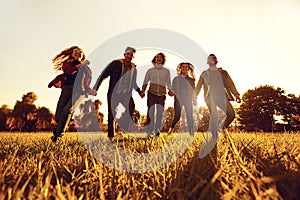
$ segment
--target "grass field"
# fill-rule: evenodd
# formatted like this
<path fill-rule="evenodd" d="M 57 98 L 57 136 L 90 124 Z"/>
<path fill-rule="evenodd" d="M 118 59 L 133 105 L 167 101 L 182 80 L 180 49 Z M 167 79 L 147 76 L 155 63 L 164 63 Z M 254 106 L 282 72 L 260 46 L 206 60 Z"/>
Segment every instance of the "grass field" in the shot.
<path fill-rule="evenodd" d="M 169 136 L 164 134 L 160 137 L 147 140 L 126 136 L 121 140 L 113 141 L 113 145 L 125 151 L 141 155 L 138 162 L 142 162 L 154 170 L 141 173 L 124 171 L 105 164 L 96 158 L 98 156 L 89 152 L 77 133 L 67 133 L 61 140 L 54 144 L 50 140 L 51 133 L 0 133 L 0 200 L 19 199 L 147 199 L 253 199 L 300 199 L 300 133 L 291 134 L 285 133 L 280 134 L 264 133 L 241 133 L 222 133 L 215 148 L 206 157 L 199 159 L 198 153 L 203 140 L 203 133 L 196 133 L 195 138 L 181 156 L 177 156 L 169 165 L 158 169 L 154 168 L 156 157 L 143 157 L 144 154 L 154 152 L 171 142 L 174 135 Z M 112 160 L 120 166 L 126 166 L 141 172 L 144 170 L 137 167 L 141 166 L 134 157 L 125 161 L 118 153 L 109 153 L 106 143 L 90 143 L 88 149 L 96 147 L 99 154 L 106 155 L 108 160 Z M 172 146 L 179 149 L 185 146 L 188 141 L 183 136 L 181 141 Z M 106 138 L 103 134 L 101 142 Z M 172 154 L 172 149 L 168 149 Z"/>

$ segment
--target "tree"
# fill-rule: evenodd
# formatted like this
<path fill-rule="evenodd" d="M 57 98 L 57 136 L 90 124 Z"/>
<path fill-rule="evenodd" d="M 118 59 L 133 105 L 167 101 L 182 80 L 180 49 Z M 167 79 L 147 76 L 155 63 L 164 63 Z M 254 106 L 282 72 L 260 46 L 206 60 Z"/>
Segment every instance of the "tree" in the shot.
<path fill-rule="evenodd" d="M 276 124 L 275 116 L 279 116 L 284 114 L 284 107 L 285 109 L 284 103 L 286 99 L 285 92 L 283 89 L 279 88 L 275 89 L 273 86 L 265 85 L 266 86 L 261 86 L 252 90 L 248 90 L 243 96 L 241 105 L 237 115 L 239 115 L 238 120 L 240 123 L 242 129 L 248 131 L 262 131 L 269 132 L 276 131 L 275 122 Z"/>
<path fill-rule="evenodd" d="M 282 124 L 278 124 L 278 128 L 282 131 L 299 131 L 300 129 L 300 96 L 298 97 L 297 97 L 293 94 L 288 94 L 284 102 L 282 102 L 282 115 L 281 113 L 282 118 L 280 119 L 284 122 Z"/>
<path fill-rule="evenodd" d="M 13 109 L 12 116 L 14 117 L 14 121 L 13 122 L 10 126 L 11 130 L 26 131 L 35 131 L 36 129 L 36 124 L 37 120 L 36 115 L 36 111 L 37 109 L 34 103 L 37 99 L 37 95 L 33 92 L 30 92 L 22 96 L 22 101 L 17 101 Z"/>
<path fill-rule="evenodd" d="M 75 117 L 75 123 L 78 129 L 82 131 L 100 131 L 100 126 L 102 130 L 104 114 L 99 111 L 100 107 L 102 104 L 103 103 L 99 100 L 95 100 L 95 102 L 92 101 L 92 100 L 88 100 L 79 106 L 80 113 L 76 116 Z"/>
<path fill-rule="evenodd" d="M 164 124 L 163 127 L 163 131 L 167 131 L 171 126 L 173 120 L 174 114 L 174 109 L 173 107 L 169 107 L 167 108 L 166 108 L 163 116 L 163 120 Z"/>
<path fill-rule="evenodd" d="M 204 132 L 208 130 L 209 126 L 210 115 L 209 112 L 208 108 L 204 106 L 200 106 L 199 109 L 199 120 L 198 127 L 197 131 L 202 132 Z"/>
<path fill-rule="evenodd" d="M 42 108 L 38 108 L 36 112 L 36 116 L 37 120 L 36 125 L 36 130 L 39 131 L 49 131 L 53 129 L 54 125 L 54 116 L 49 109 L 45 107 L 40 107 Z"/>
<path fill-rule="evenodd" d="M 13 109 L 8 108 L 8 105 L 2 105 L 0 109 L 0 131 L 7 131 L 9 130 L 7 124 L 8 124 L 8 120 L 10 116 L 11 118 L 12 110 Z"/>

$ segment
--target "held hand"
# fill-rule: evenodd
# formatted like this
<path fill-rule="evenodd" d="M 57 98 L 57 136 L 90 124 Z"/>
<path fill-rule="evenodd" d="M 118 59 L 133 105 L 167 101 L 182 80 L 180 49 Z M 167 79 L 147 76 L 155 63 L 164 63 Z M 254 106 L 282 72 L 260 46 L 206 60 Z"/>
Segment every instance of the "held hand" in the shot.
<path fill-rule="evenodd" d="M 96 96 L 97 95 L 97 91 L 94 89 L 90 89 L 92 90 L 89 90 L 88 94 L 91 95 Z"/>
<path fill-rule="evenodd" d="M 239 96 L 236 96 L 236 101 L 237 103 L 241 103 L 241 100 Z"/>
<path fill-rule="evenodd" d="M 144 98 L 145 97 L 145 93 L 143 92 L 141 92 L 140 95 L 141 98 Z"/>
<path fill-rule="evenodd" d="M 168 93 L 169 96 L 174 96 L 174 92 L 171 90 L 169 90 Z"/>
<path fill-rule="evenodd" d="M 193 105 L 196 106 L 197 106 L 197 100 L 193 100 Z"/>

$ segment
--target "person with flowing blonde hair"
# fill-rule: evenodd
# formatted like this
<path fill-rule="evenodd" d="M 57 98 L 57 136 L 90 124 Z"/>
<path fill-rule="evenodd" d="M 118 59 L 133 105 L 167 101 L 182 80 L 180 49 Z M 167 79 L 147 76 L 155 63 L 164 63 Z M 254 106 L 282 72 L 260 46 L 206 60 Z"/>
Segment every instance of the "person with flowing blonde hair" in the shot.
<path fill-rule="evenodd" d="M 183 62 L 178 65 L 177 70 L 178 76 L 175 77 L 172 82 L 172 86 L 174 91 L 174 117 L 170 128 L 168 132 L 168 134 L 172 133 L 174 130 L 174 128 L 181 116 L 181 111 L 183 107 L 185 108 L 188 126 L 190 135 L 194 137 L 194 130 L 193 109 L 193 105 L 197 105 L 196 97 L 194 93 L 195 85 L 195 81 L 194 68 L 192 64 L 185 62 Z"/>
<path fill-rule="evenodd" d="M 91 81 L 92 76 L 92 72 L 88 66 L 90 63 L 87 59 L 82 49 L 77 46 L 72 46 L 62 51 L 53 58 L 52 62 L 56 71 L 61 71 L 63 72 L 59 75 L 48 84 L 49 89 L 53 86 L 57 88 L 62 88 L 61 93 L 57 105 L 55 115 L 55 120 L 57 124 L 53 131 L 53 135 L 51 139 L 54 143 L 60 137 L 62 137 L 76 108 L 83 100 L 86 95 L 89 94 L 95 95 L 89 86 Z"/>

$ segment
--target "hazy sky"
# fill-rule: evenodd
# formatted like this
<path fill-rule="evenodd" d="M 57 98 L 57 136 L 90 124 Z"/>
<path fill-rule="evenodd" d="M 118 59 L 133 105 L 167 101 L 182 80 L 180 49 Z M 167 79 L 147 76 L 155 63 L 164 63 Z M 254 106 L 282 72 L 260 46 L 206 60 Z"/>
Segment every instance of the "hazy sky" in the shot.
<path fill-rule="evenodd" d="M 208 53 L 215 53 L 219 60 L 218 66 L 227 69 L 241 94 L 248 90 L 258 86 L 267 84 L 283 88 L 289 93 L 300 94 L 299 80 L 300 64 L 299 54 L 300 50 L 300 0 L 226 0 L 222 1 L 216 0 L 205 1 L 197 0 L 113 0 L 106 1 L 100 0 L 0 0 L 0 48 L 1 82 L 0 105 L 7 104 L 12 108 L 17 100 L 21 100 L 23 94 L 32 91 L 38 95 L 37 105 L 47 107 L 54 111 L 60 93 L 59 89 L 47 88 L 48 82 L 56 76 L 50 60 L 63 49 L 76 44 L 83 48 L 87 56 L 100 45 L 114 36 L 129 31 L 142 28 L 157 28 L 171 30 L 184 35 L 197 43 Z M 97 98 L 106 98 L 106 91 L 101 87 L 101 94 Z M 93 80 L 97 78 L 100 72 L 93 72 L 95 76 Z M 177 61 L 169 59 L 169 66 Z M 134 60 L 138 64 L 139 59 L 137 54 Z M 144 59 L 150 62 L 153 56 Z M 207 66 L 201 66 L 204 70 Z M 144 77 L 144 73 L 138 75 Z"/>

